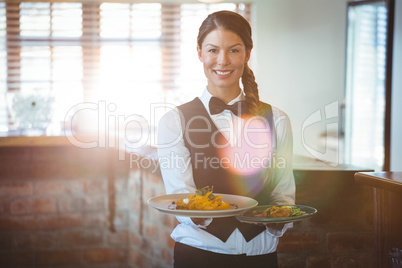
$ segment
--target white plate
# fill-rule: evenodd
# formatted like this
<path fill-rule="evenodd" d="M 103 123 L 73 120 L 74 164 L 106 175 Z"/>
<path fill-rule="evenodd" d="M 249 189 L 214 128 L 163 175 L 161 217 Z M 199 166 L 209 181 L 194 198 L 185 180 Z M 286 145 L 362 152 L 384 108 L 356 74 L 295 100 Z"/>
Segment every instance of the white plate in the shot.
<path fill-rule="evenodd" d="M 252 208 L 258 205 L 257 201 L 251 198 L 242 196 L 235 195 L 214 193 L 214 195 L 222 195 L 222 200 L 230 204 L 234 204 L 238 207 L 231 206 L 231 209 L 221 210 L 206 211 L 202 210 L 172 210 L 167 207 L 173 203 L 189 197 L 190 196 L 189 192 L 184 194 L 173 194 L 154 197 L 149 199 L 147 202 L 150 206 L 164 213 L 173 215 L 178 216 L 184 216 L 198 218 L 212 218 L 227 217 L 239 215 Z"/>
<path fill-rule="evenodd" d="M 311 217 L 317 213 L 317 209 L 316 209 L 312 207 L 301 205 L 288 205 L 290 206 L 294 206 L 305 212 L 305 214 L 299 216 L 283 217 L 276 218 L 262 217 L 257 217 L 254 215 L 258 214 L 262 214 L 263 211 L 270 207 L 275 206 L 273 205 L 265 205 L 263 206 L 258 206 L 236 217 L 239 221 L 247 223 L 259 224 L 270 223 L 285 223 L 298 221 L 306 219 Z"/>

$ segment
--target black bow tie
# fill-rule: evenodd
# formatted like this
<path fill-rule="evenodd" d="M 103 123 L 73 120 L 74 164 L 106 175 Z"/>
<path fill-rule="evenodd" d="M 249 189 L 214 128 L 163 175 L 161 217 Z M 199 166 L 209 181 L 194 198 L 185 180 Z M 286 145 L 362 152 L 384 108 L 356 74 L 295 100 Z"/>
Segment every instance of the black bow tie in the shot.
<path fill-rule="evenodd" d="M 209 104 L 209 108 L 211 115 L 218 114 L 222 112 L 226 109 L 231 111 L 237 116 L 241 116 L 248 113 L 247 105 L 246 101 L 239 101 L 231 105 L 226 105 L 225 102 L 215 97 L 211 97 Z"/>

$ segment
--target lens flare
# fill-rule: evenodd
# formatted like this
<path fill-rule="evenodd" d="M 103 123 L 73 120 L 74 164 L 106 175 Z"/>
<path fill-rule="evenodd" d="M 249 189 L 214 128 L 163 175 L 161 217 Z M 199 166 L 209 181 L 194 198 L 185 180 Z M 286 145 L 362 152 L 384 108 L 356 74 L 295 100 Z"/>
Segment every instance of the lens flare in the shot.
<path fill-rule="evenodd" d="M 241 133 L 236 133 L 236 144 L 229 145 L 228 143 L 218 150 L 218 155 L 221 159 L 222 165 L 235 175 L 239 175 L 246 176 L 256 174 L 269 167 L 272 161 L 273 154 L 272 139 L 272 134 L 268 121 L 263 117 L 252 116 L 247 118 L 242 122 Z"/>

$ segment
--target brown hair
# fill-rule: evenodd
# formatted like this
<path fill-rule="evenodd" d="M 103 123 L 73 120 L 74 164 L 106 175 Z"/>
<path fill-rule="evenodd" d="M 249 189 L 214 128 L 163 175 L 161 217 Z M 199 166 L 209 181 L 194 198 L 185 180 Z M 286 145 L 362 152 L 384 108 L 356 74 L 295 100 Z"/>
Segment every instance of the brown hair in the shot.
<path fill-rule="evenodd" d="M 253 48 L 253 44 L 251 27 L 247 20 L 237 13 L 229 11 L 219 11 L 209 15 L 200 26 L 197 41 L 198 47 L 201 49 L 202 43 L 207 35 L 211 32 L 217 29 L 222 29 L 230 31 L 238 35 L 242 40 L 248 52 Z M 259 110 L 259 99 L 258 86 L 255 80 L 254 73 L 249 67 L 247 63 L 245 63 L 242 78 L 243 89 L 246 96 L 246 100 L 251 114 L 258 114 Z"/>

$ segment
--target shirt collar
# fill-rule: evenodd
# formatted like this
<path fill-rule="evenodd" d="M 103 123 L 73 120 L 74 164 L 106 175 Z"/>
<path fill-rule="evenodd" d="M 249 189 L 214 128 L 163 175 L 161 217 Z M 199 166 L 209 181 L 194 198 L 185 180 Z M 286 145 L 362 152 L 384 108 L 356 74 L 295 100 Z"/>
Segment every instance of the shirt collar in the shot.
<path fill-rule="evenodd" d="M 209 92 L 207 88 L 205 88 L 203 94 L 199 97 L 205 108 L 208 112 L 210 115 L 209 108 L 209 102 L 211 98 L 213 95 Z M 242 90 L 239 95 L 234 99 L 229 102 L 228 105 L 230 105 L 236 102 L 241 100 L 245 100 L 245 96 Z"/>

